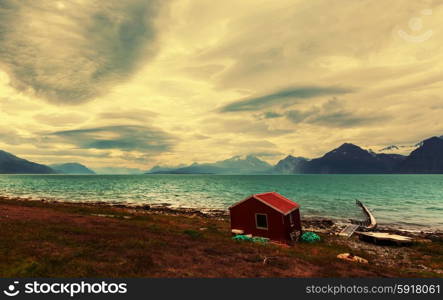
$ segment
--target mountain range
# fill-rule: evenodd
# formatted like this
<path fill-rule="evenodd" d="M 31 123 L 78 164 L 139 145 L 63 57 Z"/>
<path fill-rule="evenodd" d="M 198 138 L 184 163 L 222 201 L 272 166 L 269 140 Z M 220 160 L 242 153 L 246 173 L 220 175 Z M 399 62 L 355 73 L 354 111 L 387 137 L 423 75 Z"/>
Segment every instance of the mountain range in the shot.
<path fill-rule="evenodd" d="M 289 156 L 278 162 L 274 168 L 275 173 L 294 174 L 359 174 L 357 173 L 365 174 L 376 173 L 381 174 L 385 173 L 404 174 L 443 174 L 443 137 L 432 137 L 417 144 L 417 148 L 411 152 L 408 156 L 398 154 L 376 153 L 370 150 L 365 150 L 353 144 L 346 143 L 318 158 L 311 160 Z"/>
<path fill-rule="evenodd" d="M 63 174 L 75 174 L 82 175 L 87 174 L 91 175 L 96 174 L 94 171 L 79 163 L 73 163 L 55 164 L 49 166 L 58 173 Z"/>
<path fill-rule="evenodd" d="M 296 157 L 289 155 L 285 158 L 279 161 L 275 166 L 271 166 L 267 163 L 254 156 L 250 155 L 245 157 L 236 156 L 230 159 L 214 163 L 202 164 L 195 163 L 187 167 L 173 168 L 172 167 L 166 168 L 155 167 L 148 171 L 149 174 L 383 174 L 396 173 L 400 174 L 407 173 L 438 173 L 443 174 L 443 137 L 432 137 L 417 144 L 412 152 L 408 156 L 390 153 L 376 153 L 370 150 L 366 150 L 356 145 L 349 143 L 344 143 L 339 147 L 328 152 L 321 157 L 313 159 L 309 159 L 302 157 Z M 389 150 L 394 148 L 399 146 L 390 146 Z"/>
<path fill-rule="evenodd" d="M 272 165 L 269 164 L 252 155 L 245 156 L 235 156 L 231 158 L 213 163 L 206 163 L 204 164 L 194 163 L 188 166 L 183 166 L 176 168 L 170 167 L 164 168 L 156 166 L 147 172 L 149 174 L 266 174 L 272 169 Z"/>
<path fill-rule="evenodd" d="M 156 166 L 150 169 L 146 174 L 359 174 L 377 174 L 393 173 L 398 174 L 443 174 L 443 137 L 432 137 L 416 144 L 416 148 L 408 156 L 391 153 L 376 153 L 370 150 L 366 150 L 354 144 L 344 143 L 339 147 L 328 152 L 319 158 L 309 159 L 290 155 L 283 159 L 273 166 L 253 155 L 241 156 L 235 156 L 231 158 L 211 163 L 171 166 L 166 167 Z M 94 174 L 94 171 L 79 163 L 70 163 L 47 166 L 22 159 L 0 149 L 0 174 L 53 174 L 57 173 L 68 174 Z M 110 171 L 125 173 L 129 170 L 135 174 L 140 174 L 140 169 L 127 169 L 103 168 L 103 174 Z M 392 145 L 386 150 L 391 150 L 398 146 Z"/>
<path fill-rule="evenodd" d="M 93 168 L 96 173 L 96 174 L 115 175 L 135 175 L 142 174 L 147 171 L 136 168 L 120 167 L 100 167 L 98 168 Z"/>
<path fill-rule="evenodd" d="M 371 151 L 365 150 L 353 144 L 346 143 L 327 153 L 323 156 L 319 158 L 304 161 L 302 164 L 298 164 L 296 172 L 301 173 L 337 174 L 373 173 L 393 173 L 399 163 L 405 159 L 404 156 L 396 154 L 377 154 Z"/>

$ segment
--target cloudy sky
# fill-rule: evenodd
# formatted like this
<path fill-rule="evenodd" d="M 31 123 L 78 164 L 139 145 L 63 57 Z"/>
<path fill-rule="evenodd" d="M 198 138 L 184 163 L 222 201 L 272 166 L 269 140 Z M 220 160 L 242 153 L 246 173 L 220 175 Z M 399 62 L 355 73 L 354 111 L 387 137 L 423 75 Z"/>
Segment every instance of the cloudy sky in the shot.
<path fill-rule="evenodd" d="M 39 163 L 80 162 L 92 167 L 115 166 L 147 169 L 152 166 L 221 160 L 235 155 L 254 154 L 272 163 L 288 154 L 315 158 L 345 141 L 376 150 L 391 144 L 410 145 L 430 136 L 443 134 L 442 114 L 443 110 L 443 2 L 428 0 L 407 1 L 343 0 L 334 2 L 323 0 L 228 0 L 220 1 L 198 0 L 0 0 L 0 148 Z"/>

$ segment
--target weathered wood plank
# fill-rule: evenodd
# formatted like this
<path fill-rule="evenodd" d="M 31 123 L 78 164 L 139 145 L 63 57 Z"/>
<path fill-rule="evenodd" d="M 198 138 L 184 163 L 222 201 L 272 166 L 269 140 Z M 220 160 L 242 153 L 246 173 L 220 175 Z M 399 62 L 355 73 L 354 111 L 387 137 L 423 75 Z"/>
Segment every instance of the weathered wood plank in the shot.
<path fill-rule="evenodd" d="M 356 224 L 348 224 L 339 234 L 340 236 L 351 237 L 352 235 L 360 226 Z"/>

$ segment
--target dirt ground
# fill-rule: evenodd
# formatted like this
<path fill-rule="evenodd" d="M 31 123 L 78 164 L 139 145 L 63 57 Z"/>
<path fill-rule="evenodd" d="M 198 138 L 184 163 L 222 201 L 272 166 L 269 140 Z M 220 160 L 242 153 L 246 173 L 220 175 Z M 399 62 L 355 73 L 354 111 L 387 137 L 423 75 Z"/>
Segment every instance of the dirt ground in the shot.
<path fill-rule="evenodd" d="M 110 207 L 80 204 L 56 203 L 0 198 L 0 277 L 225 277 L 405 277 L 443 277 L 443 248 L 441 242 L 418 243 L 408 247 L 398 247 L 378 246 L 360 241 L 356 238 L 346 239 L 320 232 L 322 240 L 316 244 L 299 243 L 290 247 L 271 243 L 263 244 L 235 241 L 231 239 L 228 222 L 222 218 L 209 218 L 196 214 L 163 214 L 145 209 L 129 209 L 122 207 Z M 351 252 L 369 260 L 369 265 L 343 261 L 336 258 L 338 253 Z"/>

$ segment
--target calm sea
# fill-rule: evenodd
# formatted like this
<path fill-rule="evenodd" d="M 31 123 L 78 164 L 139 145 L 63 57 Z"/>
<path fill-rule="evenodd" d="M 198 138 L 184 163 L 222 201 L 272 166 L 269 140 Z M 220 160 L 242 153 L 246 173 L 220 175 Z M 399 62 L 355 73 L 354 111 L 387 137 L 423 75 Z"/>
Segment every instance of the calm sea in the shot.
<path fill-rule="evenodd" d="M 173 206 L 182 207 L 224 209 L 251 194 L 269 191 L 276 191 L 301 204 L 302 216 L 317 216 L 341 219 L 362 217 L 361 212 L 355 205 L 355 200 L 359 199 L 370 208 L 380 223 L 394 224 L 406 229 L 443 229 L 443 175 L 269 175 L 246 176 L 238 175 L 64 175 L 0 175 L 0 195 L 8 195 L 37 198 L 48 198 L 69 201 L 96 201 L 134 203 L 141 204 L 168 203 Z"/>

